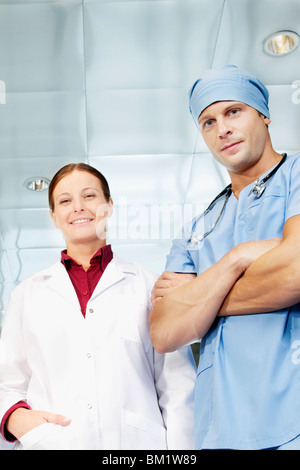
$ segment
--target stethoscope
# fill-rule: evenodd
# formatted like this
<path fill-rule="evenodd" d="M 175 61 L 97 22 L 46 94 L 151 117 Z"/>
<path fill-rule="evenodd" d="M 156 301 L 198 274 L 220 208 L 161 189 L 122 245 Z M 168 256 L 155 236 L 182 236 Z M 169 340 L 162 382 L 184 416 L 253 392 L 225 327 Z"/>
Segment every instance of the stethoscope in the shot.
<path fill-rule="evenodd" d="M 190 237 L 187 242 L 187 247 L 202 241 L 204 238 L 212 232 L 220 219 L 225 209 L 228 200 L 232 192 L 231 184 L 230 184 L 220 192 L 209 205 L 202 215 L 198 219 L 194 224 L 192 232 Z M 195 237 L 195 233 L 198 222 L 208 214 L 217 200 L 224 196 L 225 194 L 225 199 L 223 205 L 219 214 L 216 220 L 209 230 L 203 234 Z M 277 171 L 284 162 L 286 160 L 287 154 L 283 153 L 282 156 L 283 157 L 273 170 L 265 177 L 261 180 L 257 179 L 248 194 L 249 197 L 253 193 L 256 198 L 260 198 L 265 190 L 266 188 L 266 183 Z"/>

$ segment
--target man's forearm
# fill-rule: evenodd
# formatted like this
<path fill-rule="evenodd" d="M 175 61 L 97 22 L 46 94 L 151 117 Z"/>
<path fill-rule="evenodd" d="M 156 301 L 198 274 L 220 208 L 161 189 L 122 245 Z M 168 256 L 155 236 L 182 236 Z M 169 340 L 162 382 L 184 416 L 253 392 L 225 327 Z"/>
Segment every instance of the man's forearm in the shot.
<path fill-rule="evenodd" d="M 253 262 L 246 271 L 243 277 L 237 281 L 225 299 L 221 307 L 218 315 L 223 316 L 261 313 L 274 311 L 294 305 L 300 301 L 300 216 L 295 216 L 287 221 L 285 226 L 281 243 L 276 247 Z"/>
<path fill-rule="evenodd" d="M 150 334 L 153 345 L 158 352 L 163 353 L 172 351 L 184 345 L 201 338 L 205 335 L 215 319 L 228 293 L 237 280 L 254 260 L 279 244 L 279 238 L 265 241 L 242 243 L 231 250 L 215 264 L 191 281 L 168 292 L 155 306 L 150 314 Z"/>
<path fill-rule="evenodd" d="M 291 255 L 289 248 L 283 242 L 281 246 L 266 254 L 257 260 L 248 268 L 243 277 L 236 282 L 226 297 L 220 309 L 219 316 L 223 316 L 262 313 L 275 311 L 295 304 L 300 301 L 300 266 L 298 261 Z"/>
<path fill-rule="evenodd" d="M 164 296 L 155 306 L 150 314 L 150 334 L 152 343 L 157 351 L 161 353 L 173 351 L 182 346 L 200 338 L 207 332 L 214 320 L 226 295 L 234 283 L 245 269 L 244 261 L 239 257 L 237 251 L 231 251 L 220 260 L 219 262 L 191 281 L 173 290 Z"/>

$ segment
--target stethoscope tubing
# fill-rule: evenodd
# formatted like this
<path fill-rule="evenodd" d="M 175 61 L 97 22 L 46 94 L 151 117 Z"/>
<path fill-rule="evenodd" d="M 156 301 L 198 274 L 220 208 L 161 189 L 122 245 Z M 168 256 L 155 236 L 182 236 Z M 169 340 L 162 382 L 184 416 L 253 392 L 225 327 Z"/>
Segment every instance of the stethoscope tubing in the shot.
<path fill-rule="evenodd" d="M 194 244 L 202 240 L 212 232 L 220 219 L 225 209 L 228 200 L 232 192 L 232 188 L 231 183 L 217 195 L 209 205 L 205 211 L 199 216 L 192 226 L 192 230 L 190 238 L 187 241 L 187 248 Z M 195 231 L 196 233 L 196 228 L 200 220 L 205 217 L 212 208 L 215 203 L 224 195 L 226 196 L 223 205 L 219 214 L 216 220 L 209 230 L 200 236 L 194 237 Z M 260 198 L 266 188 L 265 183 L 277 172 L 280 167 L 285 161 L 288 155 L 284 153 L 281 160 L 271 172 L 264 178 L 260 182 L 258 178 L 249 192 L 248 197 L 251 193 L 255 194 L 255 198 Z"/>

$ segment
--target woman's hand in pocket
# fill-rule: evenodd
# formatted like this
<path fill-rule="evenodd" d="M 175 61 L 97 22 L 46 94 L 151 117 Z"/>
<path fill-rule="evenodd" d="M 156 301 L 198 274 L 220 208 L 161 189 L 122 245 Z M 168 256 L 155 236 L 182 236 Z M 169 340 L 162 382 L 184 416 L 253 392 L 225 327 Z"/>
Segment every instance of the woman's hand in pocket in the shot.
<path fill-rule="evenodd" d="M 11 434 L 17 439 L 19 439 L 25 434 L 34 428 L 42 424 L 49 423 L 57 424 L 63 426 L 70 425 L 71 419 L 59 414 L 56 414 L 51 412 L 36 410 L 31 410 L 24 408 L 18 408 L 12 412 L 7 421 L 6 426 L 7 431 Z"/>

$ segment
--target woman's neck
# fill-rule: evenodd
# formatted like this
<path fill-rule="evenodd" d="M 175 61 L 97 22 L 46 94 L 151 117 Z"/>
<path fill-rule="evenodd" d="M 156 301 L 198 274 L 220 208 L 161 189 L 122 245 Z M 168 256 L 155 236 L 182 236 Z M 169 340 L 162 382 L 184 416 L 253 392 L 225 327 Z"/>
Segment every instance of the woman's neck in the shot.
<path fill-rule="evenodd" d="M 98 250 L 106 245 L 106 240 L 100 240 L 94 244 L 85 244 L 75 245 L 67 243 L 67 254 L 79 264 L 82 265 L 83 269 L 86 271 L 90 268 L 90 260 Z"/>

